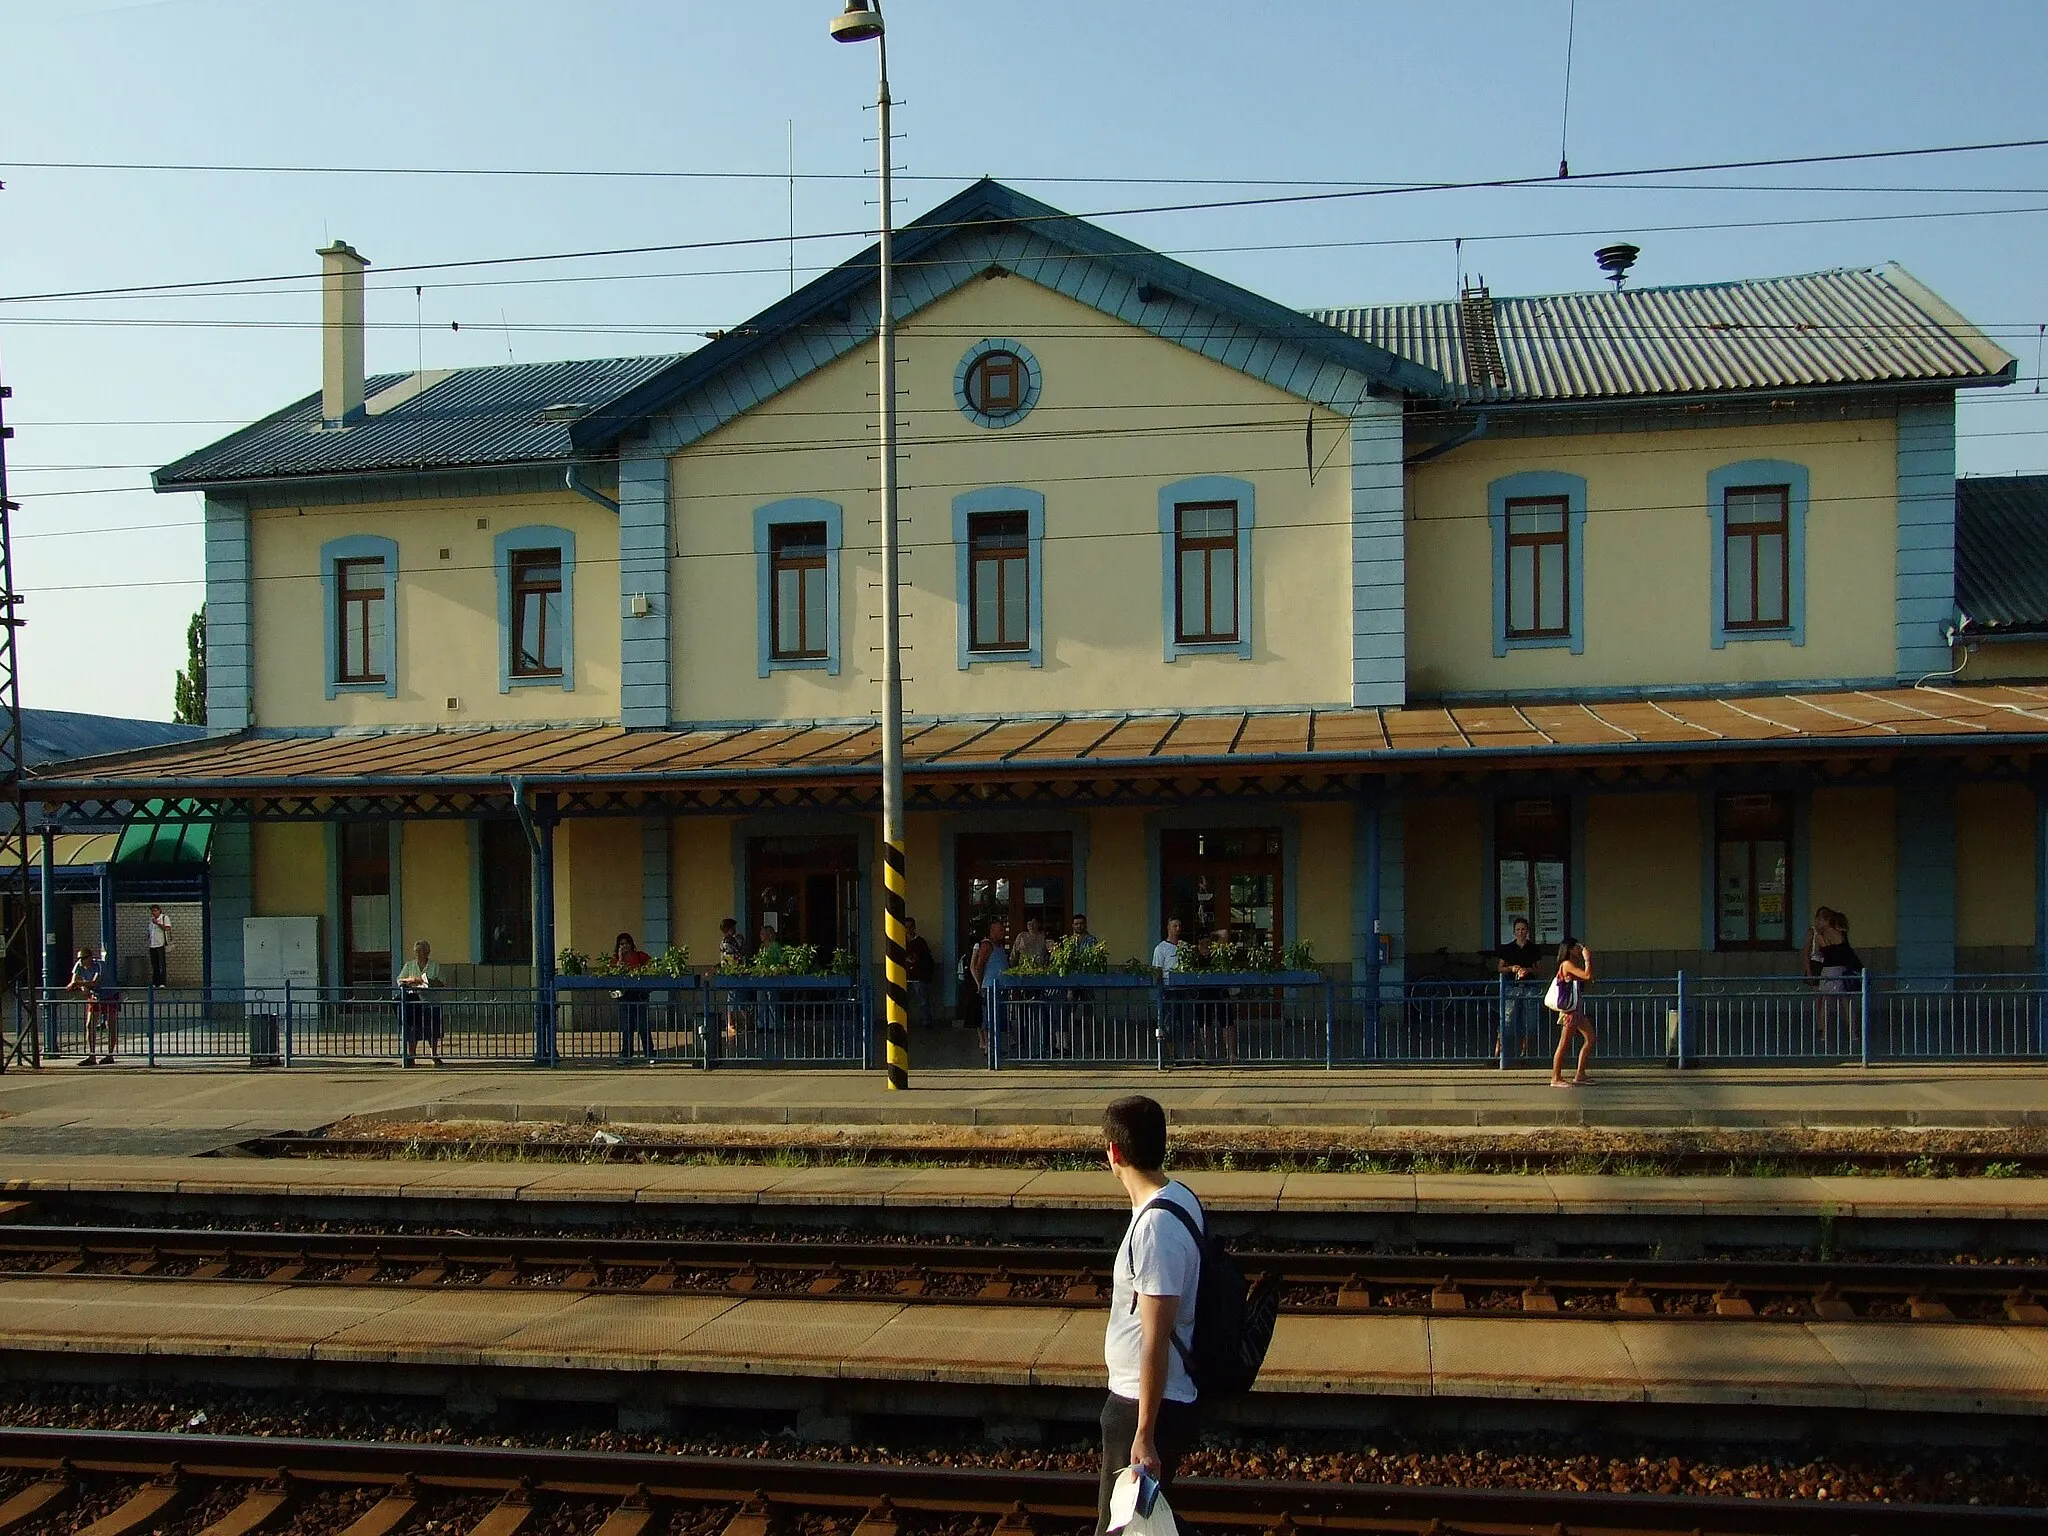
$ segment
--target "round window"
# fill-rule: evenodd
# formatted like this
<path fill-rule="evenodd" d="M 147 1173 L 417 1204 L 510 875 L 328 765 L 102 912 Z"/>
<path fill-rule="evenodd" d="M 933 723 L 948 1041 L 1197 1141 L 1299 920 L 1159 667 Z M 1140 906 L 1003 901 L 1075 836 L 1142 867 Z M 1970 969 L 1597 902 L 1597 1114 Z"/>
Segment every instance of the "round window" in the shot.
<path fill-rule="evenodd" d="M 1027 373 L 1022 360 L 1013 352 L 999 350 L 984 354 L 970 366 L 966 380 L 966 393 L 970 405 L 982 414 L 998 418 L 1014 414 L 1022 403 Z"/>
<path fill-rule="evenodd" d="M 1003 428 L 1022 418 L 1036 403 L 1040 382 L 1039 367 L 1029 351 L 1016 341 L 992 339 L 977 343 L 962 360 L 956 378 L 956 395 L 959 408 L 981 427 Z"/>

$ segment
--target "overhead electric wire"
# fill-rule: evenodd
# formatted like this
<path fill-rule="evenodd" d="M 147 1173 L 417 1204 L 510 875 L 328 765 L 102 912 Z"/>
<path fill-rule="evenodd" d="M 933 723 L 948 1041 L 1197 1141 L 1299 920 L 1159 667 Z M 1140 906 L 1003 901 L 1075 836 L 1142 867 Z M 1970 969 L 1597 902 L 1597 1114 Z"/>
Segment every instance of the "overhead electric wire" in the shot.
<path fill-rule="evenodd" d="M 1457 190 L 1488 190 L 1537 185 L 1557 179 L 1549 176 L 1525 176 L 1283 193 L 1179 203 L 1153 203 L 1075 213 L 1057 210 L 1005 219 L 1003 223 L 1026 225 L 1164 214 L 1312 204 Z M 1584 183 L 1699 174 L 1721 171 L 1878 161 L 2048 147 L 2048 137 L 1952 145 L 1724 161 L 1577 173 L 1571 180 Z M 877 231 L 863 228 L 743 237 L 383 266 L 384 274 L 425 272 L 668 253 L 686 250 L 731 249 L 850 238 L 871 239 Z M 0 303 L 22 303 L 67 298 L 249 286 L 266 283 L 319 280 L 320 273 L 289 273 L 250 277 L 123 285 L 0 296 Z M 952 225 L 923 223 L 915 226 L 920 234 L 950 228 L 987 227 L 988 219 Z"/>

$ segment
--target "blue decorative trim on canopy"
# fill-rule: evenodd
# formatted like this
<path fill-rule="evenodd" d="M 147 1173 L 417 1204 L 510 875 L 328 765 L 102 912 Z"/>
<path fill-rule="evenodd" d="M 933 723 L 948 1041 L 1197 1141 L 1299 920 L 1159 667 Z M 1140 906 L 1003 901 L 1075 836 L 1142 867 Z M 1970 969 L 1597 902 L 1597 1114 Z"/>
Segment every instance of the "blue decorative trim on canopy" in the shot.
<path fill-rule="evenodd" d="M 1164 656 L 1169 663 L 1183 656 L 1234 654 L 1243 660 L 1251 660 L 1254 613 L 1252 578 L 1252 531 L 1255 525 L 1256 489 L 1251 482 L 1239 478 L 1213 475 L 1189 478 L 1163 486 L 1158 493 L 1158 513 L 1162 544 Z M 1178 640 L 1178 573 L 1175 555 L 1176 509 L 1183 504 L 1236 502 L 1237 637 L 1234 641 L 1188 644 Z"/>
<path fill-rule="evenodd" d="M 1492 551 L 1492 610 L 1493 654 L 1499 658 L 1516 649 L 1568 649 L 1572 655 L 1584 654 L 1585 569 L 1584 528 L 1587 511 L 1587 486 L 1584 477 L 1557 471 L 1526 471 L 1497 479 L 1488 485 L 1489 538 Z M 1507 502 L 1522 498 L 1560 498 L 1568 501 L 1566 597 L 1567 632 L 1562 635 L 1511 637 L 1508 632 L 1507 579 Z"/>
<path fill-rule="evenodd" d="M 1805 644 L 1805 533 L 1809 496 L 1809 473 L 1806 467 L 1786 460 L 1750 460 L 1719 467 L 1708 475 L 1708 510 L 1711 522 L 1710 573 L 1711 646 L 1717 650 L 1732 642 L 1767 640 Z M 1726 494 L 1735 487 L 1787 485 L 1787 623 L 1769 628 L 1729 628 L 1726 623 Z"/>
<path fill-rule="evenodd" d="M 329 541 L 322 546 L 320 557 L 323 609 L 325 698 L 331 700 L 343 693 L 379 693 L 395 698 L 397 694 L 398 619 L 396 603 L 396 580 L 398 569 L 398 545 L 391 539 L 373 535 L 355 535 Z M 343 561 L 378 559 L 383 562 L 384 627 L 381 654 L 377 659 L 383 682 L 346 683 L 340 682 L 338 565 Z"/>
<path fill-rule="evenodd" d="M 499 533 L 494 540 L 494 564 L 497 584 L 499 693 L 507 693 L 516 688 L 545 687 L 574 692 L 575 663 L 574 658 L 575 607 L 573 591 L 575 562 L 575 536 L 572 531 L 549 525 L 532 525 Z M 561 676 L 513 676 L 512 660 L 516 642 L 513 625 L 510 565 L 512 552 L 555 550 L 560 562 L 563 629 L 561 640 Z"/>
<path fill-rule="evenodd" d="M 815 498 L 786 498 L 756 508 L 752 517 L 757 584 L 757 665 L 760 678 L 784 670 L 821 670 L 834 677 L 841 671 L 841 554 L 843 539 L 843 511 L 839 504 Z M 826 531 L 826 656 L 819 658 L 784 659 L 773 656 L 773 615 L 771 531 L 777 525 L 823 523 Z"/>
<path fill-rule="evenodd" d="M 1045 517 L 1044 494 L 1017 486 L 983 487 L 957 495 L 952 501 L 952 533 L 956 554 L 956 617 L 958 669 L 965 671 L 977 663 L 1024 662 L 1035 668 L 1043 665 L 1043 548 Z M 1021 513 L 1027 517 L 1028 646 L 1021 650 L 973 650 L 972 641 L 970 519 L 980 513 Z"/>
<path fill-rule="evenodd" d="M 1022 420 L 1037 403 L 1042 385 L 1042 371 L 1034 355 L 1020 341 L 1004 338 L 988 338 L 977 342 L 964 354 L 956 369 L 954 387 L 956 407 L 971 421 L 984 428 L 1001 429 Z M 966 384 L 970 369 L 981 358 L 995 352 L 1005 352 L 1015 355 L 1023 366 L 1025 374 L 1024 386 L 1019 403 L 1013 410 L 1000 414 L 987 413 L 975 407 L 967 393 Z"/>

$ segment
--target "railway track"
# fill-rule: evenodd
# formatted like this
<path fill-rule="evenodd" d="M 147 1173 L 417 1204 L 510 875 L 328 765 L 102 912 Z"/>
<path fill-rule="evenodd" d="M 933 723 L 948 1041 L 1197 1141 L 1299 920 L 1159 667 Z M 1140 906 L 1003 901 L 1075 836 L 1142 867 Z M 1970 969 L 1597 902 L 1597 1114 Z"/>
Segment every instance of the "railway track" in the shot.
<path fill-rule="evenodd" d="M 436 1287 L 489 1291 L 545 1289 L 618 1294 L 710 1294 L 1073 1307 L 1106 1306 L 1112 1254 L 1095 1248 L 937 1244 L 620 1238 L 516 1234 L 284 1232 L 10 1224 L 0 1228 L 0 1278 L 128 1278 L 278 1285 Z M 1280 1276 L 1284 1310 L 1308 1314 L 1469 1313 L 1603 1319 L 1636 1316 L 1717 1320 L 1979 1322 L 2048 1326 L 2048 1265 L 1409 1256 L 1335 1251 L 1245 1251 L 1236 1255 L 1247 1274 Z"/>
<path fill-rule="evenodd" d="M 752 1459 L 81 1430 L 0 1428 L 0 1536 L 613 1536 L 1065 1536 L 1092 1528 L 1094 1478 L 1082 1473 Z M 1575 1494 L 1265 1480 L 1194 1479 L 1182 1484 L 1173 1501 L 1180 1521 L 1204 1533 L 1372 1532 L 1403 1536 L 1692 1533 L 1696 1536 L 1999 1536 L 2045 1528 L 2041 1510 L 1689 1496 Z"/>

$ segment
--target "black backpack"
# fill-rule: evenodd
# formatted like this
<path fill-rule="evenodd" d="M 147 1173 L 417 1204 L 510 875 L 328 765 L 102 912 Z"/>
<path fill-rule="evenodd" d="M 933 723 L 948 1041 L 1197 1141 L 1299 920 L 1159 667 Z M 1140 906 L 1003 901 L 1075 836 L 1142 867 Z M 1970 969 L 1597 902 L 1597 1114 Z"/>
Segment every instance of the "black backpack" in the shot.
<path fill-rule="evenodd" d="M 1163 1209 L 1180 1221 L 1196 1244 L 1199 1260 L 1192 1350 L 1180 1346 L 1177 1326 L 1172 1340 L 1202 1399 L 1211 1400 L 1244 1392 L 1253 1385 L 1270 1345 L 1279 1306 L 1279 1280 L 1271 1274 L 1251 1286 L 1220 1240 L 1209 1238 L 1204 1227 L 1174 1201 L 1156 1197 L 1139 1210 L 1138 1217 L 1155 1208 Z"/>

